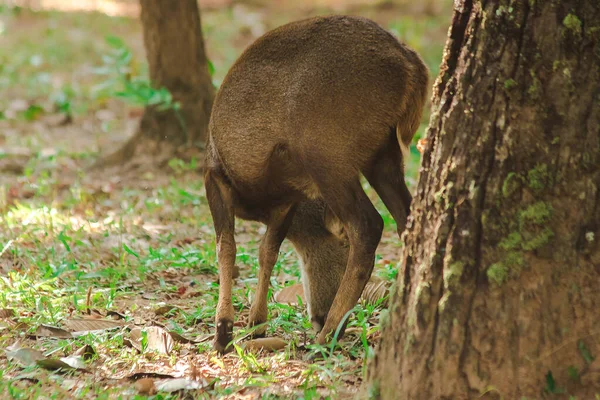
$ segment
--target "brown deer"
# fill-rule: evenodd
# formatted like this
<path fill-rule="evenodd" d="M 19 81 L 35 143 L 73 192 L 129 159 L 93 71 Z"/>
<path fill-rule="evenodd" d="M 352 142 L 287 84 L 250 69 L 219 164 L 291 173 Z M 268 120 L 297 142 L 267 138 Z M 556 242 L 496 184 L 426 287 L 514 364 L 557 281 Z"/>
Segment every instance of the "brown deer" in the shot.
<path fill-rule="evenodd" d="M 271 275 L 281 243 L 287 236 L 302 259 L 302 277 L 310 317 L 319 334 L 316 342 L 323 344 L 358 300 L 373 270 L 375 252 L 382 235 L 383 221 L 361 186 L 360 175 L 364 176 L 379 195 L 397 223 L 399 235 L 404 229 L 412 198 L 404 180 L 403 160 L 420 121 L 428 87 L 428 71 L 419 56 L 374 22 L 364 18 L 343 16 L 313 18 L 287 24 L 265 34 L 248 47 L 230 69 L 215 99 L 210 122 L 205 178 L 206 194 L 215 226 L 220 286 L 214 347 L 220 352 L 227 351 L 233 332 L 232 280 L 235 269 L 236 246 L 234 236 L 234 217 L 262 222 L 268 227 L 260 245 L 258 288 L 250 311 L 249 326 L 265 323 L 267 318 L 267 296 Z M 264 333 L 264 325 L 256 333 Z"/>

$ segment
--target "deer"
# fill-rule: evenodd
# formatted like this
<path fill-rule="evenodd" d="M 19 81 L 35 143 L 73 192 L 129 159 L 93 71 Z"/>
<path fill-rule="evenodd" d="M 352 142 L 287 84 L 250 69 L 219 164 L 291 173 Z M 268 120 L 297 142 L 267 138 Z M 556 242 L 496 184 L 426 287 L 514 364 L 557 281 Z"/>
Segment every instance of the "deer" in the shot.
<path fill-rule="evenodd" d="M 282 243 L 287 237 L 299 255 L 302 281 L 309 315 L 319 344 L 326 344 L 341 322 L 344 328 L 344 317 L 357 303 L 374 267 L 375 253 L 382 235 L 384 221 L 361 186 L 361 175 L 369 182 L 396 222 L 398 235 L 404 232 L 412 198 L 404 177 L 404 164 L 411 141 L 420 123 L 428 90 L 428 69 L 418 54 L 373 21 L 362 17 L 331 15 L 310 18 L 286 24 L 266 33 L 245 49 L 229 70 L 216 95 L 209 123 L 204 176 L 206 196 L 214 225 L 219 279 L 219 294 L 215 320 L 214 349 L 221 353 L 230 352 L 233 335 L 234 309 L 232 303 L 232 289 L 237 271 L 236 265 L 235 218 L 257 221 L 267 226 L 259 246 L 258 282 L 247 325 L 255 328 L 254 336 L 264 335 L 268 314 L 267 299 L 271 276 Z"/>

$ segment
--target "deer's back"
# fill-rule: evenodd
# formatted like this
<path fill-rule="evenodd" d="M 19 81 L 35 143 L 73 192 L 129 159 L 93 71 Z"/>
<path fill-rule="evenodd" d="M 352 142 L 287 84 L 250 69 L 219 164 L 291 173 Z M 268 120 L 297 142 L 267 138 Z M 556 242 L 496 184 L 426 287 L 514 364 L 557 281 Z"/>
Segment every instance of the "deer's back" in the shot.
<path fill-rule="evenodd" d="M 210 146 L 214 148 L 213 161 L 220 164 L 234 185 L 248 196 L 268 195 L 272 198 L 292 193 L 311 196 L 312 186 L 306 172 L 306 163 L 315 159 L 315 155 L 328 153 L 329 170 L 359 172 L 380 147 L 389 144 L 390 130 L 394 129 L 409 106 L 416 86 L 427 80 L 427 70 L 417 55 L 372 21 L 358 17 L 334 16 L 313 18 L 285 25 L 266 34 L 246 49 L 233 66 L 224 80 L 214 103 L 210 126 Z"/>

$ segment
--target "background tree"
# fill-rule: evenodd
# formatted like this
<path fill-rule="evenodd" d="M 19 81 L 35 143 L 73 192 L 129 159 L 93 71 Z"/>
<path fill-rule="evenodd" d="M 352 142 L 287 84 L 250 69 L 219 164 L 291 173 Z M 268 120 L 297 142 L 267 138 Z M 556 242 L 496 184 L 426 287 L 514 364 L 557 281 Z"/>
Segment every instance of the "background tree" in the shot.
<path fill-rule="evenodd" d="M 464 0 L 455 2 L 455 10 L 440 74 L 434 88 L 433 107 L 421 169 L 421 175 L 406 236 L 403 263 L 382 336 L 382 341 L 369 370 L 369 391 L 383 398 L 429 399 L 496 398 L 540 398 L 543 392 L 563 392 L 591 399 L 599 392 L 600 343 L 600 131 L 600 2 L 593 0 L 490 0 L 486 1 Z"/>
<path fill-rule="evenodd" d="M 140 0 L 144 42 L 152 85 L 156 88 L 166 88 L 171 95 L 174 103 L 178 103 L 179 107 L 161 107 L 161 105 L 150 105 L 146 107 L 137 133 L 119 151 L 100 161 L 101 165 L 121 163 L 131 159 L 137 153 L 159 155 L 169 158 L 178 147 L 191 148 L 203 148 L 207 133 L 207 127 L 215 91 L 211 81 L 202 33 L 199 7 L 196 0 L 179 0 L 175 2 L 158 0 Z"/>

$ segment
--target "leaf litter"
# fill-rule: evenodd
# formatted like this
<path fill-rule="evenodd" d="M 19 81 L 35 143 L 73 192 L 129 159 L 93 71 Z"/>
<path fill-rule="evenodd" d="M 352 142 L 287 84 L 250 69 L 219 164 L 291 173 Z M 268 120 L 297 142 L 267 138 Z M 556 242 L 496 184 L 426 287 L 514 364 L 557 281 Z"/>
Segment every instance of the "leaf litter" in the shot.
<path fill-rule="evenodd" d="M 86 368 L 85 363 L 82 357 L 75 355 L 67 357 L 57 358 L 50 358 L 44 355 L 41 351 L 29 348 L 23 348 L 16 345 L 8 347 L 5 351 L 7 358 L 15 361 L 24 367 L 36 365 L 49 370 L 60 370 L 67 371 L 72 370 L 87 371 Z"/>

